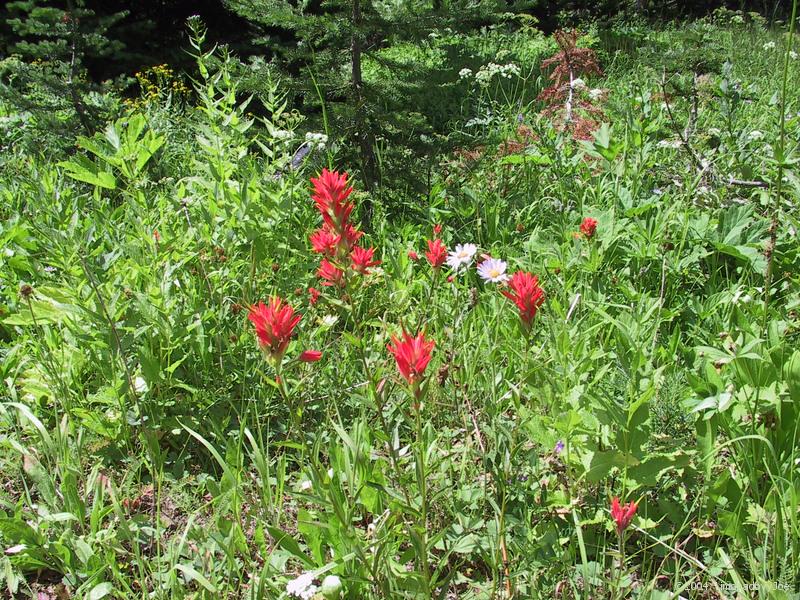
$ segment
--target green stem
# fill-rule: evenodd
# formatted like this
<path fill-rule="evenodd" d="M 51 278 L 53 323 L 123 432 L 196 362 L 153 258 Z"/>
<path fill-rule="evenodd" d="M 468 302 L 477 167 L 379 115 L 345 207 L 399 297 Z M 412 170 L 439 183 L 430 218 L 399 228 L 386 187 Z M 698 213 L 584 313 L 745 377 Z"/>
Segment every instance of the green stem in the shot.
<path fill-rule="evenodd" d="M 383 431 L 386 436 L 389 449 L 390 460 L 397 479 L 397 483 L 401 489 L 406 501 L 408 507 L 411 505 L 411 501 L 410 496 L 406 487 L 402 482 L 402 474 L 399 465 L 399 460 L 396 450 L 392 441 L 392 434 L 385 417 L 383 409 L 384 407 L 377 392 L 375 384 L 372 376 L 373 372 L 369 367 L 365 351 L 362 345 L 359 344 L 359 352 L 366 376 L 368 380 L 370 392 L 375 400 L 379 418 Z"/>
<path fill-rule="evenodd" d="M 781 206 L 780 201 L 782 193 L 782 184 L 784 168 L 786 162 L 785 153 L 786 129 L 786 104 L 788 76 L 791 50 L 797 18 L 798 0 L 793 0 L 787 47 L 784 57 L 781 91 L 781 100 L 779 104 L 780 112 L 780 133 L 775 155 L 779 159 L 777 173 L 777 178 L 769 232 L 770 236 L 767 247 L 767 266 L 765 274 L 763 314 L 762 328 L 766 337 L 768 322 L 768 309 L 771 296 L 771 292 L 774 250 L 777 239 L 777 231 Z"/>
<path fill-rule="evenodd" d="M 415 393 L 416 440 L 417 468 L 418 484 L 421 497 L 421 517 L 422 527 L 421 538 L 423 550 L 423 555 L 421 558 L 425 582 L 425 592 L 427 598 L 431 598 L 431 578 L 427 552 L 428 508 L 426 477 L 425 452 L 423 440 L 423 434 L 421 414 L 421 398 L 417 398 Z"/>
<path fill-rule="evenodd" d="M 625 567 L 625 557 L 624 534 L 624 530 L 620 531 L 618 529 L 618 544 L 620 561 L 616 576 L 616 584 L 614 593 L 614 597 L 622 597 L 620 589 L 622 574 Z"/>

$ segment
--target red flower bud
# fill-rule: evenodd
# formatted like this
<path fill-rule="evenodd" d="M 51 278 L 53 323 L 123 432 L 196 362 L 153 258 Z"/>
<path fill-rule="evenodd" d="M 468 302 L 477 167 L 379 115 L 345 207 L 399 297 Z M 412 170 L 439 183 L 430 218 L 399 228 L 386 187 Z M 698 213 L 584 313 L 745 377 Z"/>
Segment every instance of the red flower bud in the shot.
<path fill-rule="evenodd" d="M 302 362 L 315 362 L 320 360 L 322 356 L 322 352 L 314 350 L 305 350 L 300 354 L 299 359 Z"/>
<path fill-rule="evenodd" d="M 592 238 L 595 233 L 597 225 L 597 220 L 590 217 L 585 217 L 580 226 L 580 231 L 588 238 Z"/>
<path fill-rule="evenodd" d="M 433 268 L 436 269 L 440 268 L 444 263 L 447 257 L 447 250 L 444 244 L 438 238 L 433 240 L 428 240 L 428 250 L 425 254 L 427 259 Z"/>
<path fill-rule="evenodd" d="M 632 501 L 621 506 L 618 496 L 612 499 L 611 510 L 611 515 L 617 525 L 617 529 L 620 534 L 629 526 L 637 509 L 637 504 Z"/>

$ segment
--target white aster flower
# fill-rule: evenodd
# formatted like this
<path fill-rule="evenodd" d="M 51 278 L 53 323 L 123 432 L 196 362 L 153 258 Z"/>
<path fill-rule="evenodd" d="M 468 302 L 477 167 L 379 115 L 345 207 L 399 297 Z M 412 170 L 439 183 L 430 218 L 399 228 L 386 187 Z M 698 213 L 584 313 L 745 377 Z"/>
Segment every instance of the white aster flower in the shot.
<path fill-rule="evenodd" d="M 286 586 L 286 592 L 289 596 L 293 596 L 301 599 L 302 600 L 311 600 L 318 590 L 317 586 L 312 583 L 314 578 L 313 573 L 305 572 L 293 580 L 289 581 Z"/>
<path fill-rule="evenodd" d="M 457 270 L 462 266 L 468 266 L 470 265 L 477 250 L 476 244 L 466 243 L 468 244 L 457 244 L 455 250 L 450 252 L 446 261 L 447 263 L 452 269 Z"/>
<path fill-rule="evenodd" d="M 496 283 L 508 281 L 508 276 L 505 272 L 507 267 L 507 263 L 499 259 L 490 258 L 485 260 L 478 266 L 477 270 L 480 277 L 486 282 Z"/>

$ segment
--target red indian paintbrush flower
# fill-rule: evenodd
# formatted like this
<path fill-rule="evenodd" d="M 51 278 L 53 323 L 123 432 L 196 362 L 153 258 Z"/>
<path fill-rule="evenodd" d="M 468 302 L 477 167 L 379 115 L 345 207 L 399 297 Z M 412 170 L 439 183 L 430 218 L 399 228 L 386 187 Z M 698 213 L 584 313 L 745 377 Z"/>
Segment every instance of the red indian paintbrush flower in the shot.
<path fill-rule="evenodd" d="M 381 264 L 381 261 L 377 261 L 373 260 L 374 248 L 365 249 L 360 247 L 355 247 L 350 255 L 351 261 L 351 268 L 356 272 L 360 274 L 365 275 L 369 273 L 367 268 Z"/>
<path fill-rule="evenodd" d="M 328 256 L 335 256 L 339 238 L 329 227 L 324 226 L 311 234 L 309 238 L 314 252 Z"/>
<path fill-rule="evenodd" d="M 351 224 L 347 223 L 342 229 L 342 233 L 338 236 L 337 243 L 347 251 L 353 250 L 358 240 L 363 236 L 363 232 L 356 230 Z"/>
<path fill-rule="evenodd" d="M 585 217 L 580 226 L 580 230 L 587 238 L 591 238 L 594 236 L 596 229 L 598 223 L 596 219 L 589 217 Z"/>
<path fill-rule="evenodd" d="M 612 517 L 616 523 L 618 532 L 621 534 L 630 524 L 637 509 L 637 504 L 632 501 L 626 504 L 621 505 L 618 497 L 613 497 L 611 505 L 611 513 Z"/>
<path fill-rule="evenodd" d="M 261 302 L 257 305 L 251 307 L 248 317 L 255 327 L 260 346 L 274 358 L 281 359 L 288 345 L 294 329 L 302 316 L 295 313 L 293 307 L 275 295 L 269 301 L 268 305 Z"/>
<path fill-rule="evenodd" d="M 341 287 L 345 285 L 344 276 L 344 272 L 325 258 L 321 260 L 317 275 L 323 280 L 322 285 L 325 286 L 337 286 Z"/>
<path fill-rule="evenodd" d="M 415 338 L 408 333 L 403 331 L 403 340 L 399 339 L 395 336 L 391 336 L 391 343 L 387 347 L 389 351 L 394 357 L 401 375 L 412 385 L 416 385 L 423 377 L 424 372 L 432 357 L 432 351 L 435 346 L 434 340 L 426 340 L 424 332 L 420 332 Z"/>
<path fill-rule="evenodd" d="M 435 224 L 433 228 L 433 232 L 435 237 L 438 237 L 442 230 L 442 225 L 440 224 Z"/>
<path fill-rule="evenodd" d="M 437 239 L 427 241 L 428 250 L 425 254 L 429 262 L 434 269 L 440 268 L 444 263 L 447 257 L 447 249 L 438 237 Z"/>
<path fill-rule="evenodd" d="M 312 197 L 326 224 L 336 230 L 340 230 L 347 224 L 354 205 L 346 200 L 354 189 L 347 184 L 347 173 L 341 173 L 324 168 L 319 178 L 310 178 L 314 189 Z"/>
<path fill-rule="evenodd" d="M 302 362 L 315 362 L 320 360 L 322 356 L 322 352 L 314 350 L 305 350 L 300 354 L 299 359 Z"/>
<path fill-rule="evenodd" d="M 539 307 L 544 302 L 544 293 L 538 284 L 538 277 L 526 272 L 515 272 L 507 284 L 512 291 L 502 291 L 502 294 L 512 301 L 517 307 L 523 324 L 527 331 L 530 327 Z"/>
<path fill-rule="evenodd" d="M 321 294 L 320 291 L 313 287 L 308 287 L 309 298 L 309 302 L 312 306 L 316 304 Z"/>
<path fill-rule="evenodd" d="M 407 254 L 408 258 L 413 261 L 415 261 L 419 260 L 419 257 L 416 251 L 412 250 L 409 250 Z"/>

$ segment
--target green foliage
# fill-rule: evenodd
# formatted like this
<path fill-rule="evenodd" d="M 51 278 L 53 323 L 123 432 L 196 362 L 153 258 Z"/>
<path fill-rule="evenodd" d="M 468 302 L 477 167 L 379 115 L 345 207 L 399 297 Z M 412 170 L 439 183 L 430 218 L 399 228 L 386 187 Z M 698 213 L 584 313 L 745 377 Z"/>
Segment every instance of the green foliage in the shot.
<path fill-rule="evenodd" d="M 163 96 L 132 106 L 90 134 L 75 136 L 75 152 L 31 152 L 22 144 L 3 153 L 0 181 L 0 473 L 0 584 L 11 597 L 161 598 L 287 598 L 293 588 L 314 586 L 316 597 L 363 598 L 657 598 L 713 594 L 783 599 L 796 592 L 800 551 L 797 478 L 800 386 L 798 245 L 797 98 L 781 95 L 784 66 L 789 90 L 800 84 L 800 71 L 781 35 L 754 26 L 749 48 L 737 43 L 741 24 L 720 20 L 656 31 L 641 28 L 636 50 L 592 36 L 586 39 L 610 60 L 604 75 L 586 82 L 609 121 L 578 143 L 542 112 L 538 58 L 553 53 L 553 43 L 534 31 L 489 31 L 484 41 L 456 32 L 414 46 L 395 40 L 364 61 L 365 84 L 378 85 L 394 75 L 382 61 L 428 65 L 465 105 L 437 123 L 457 152 L 430 142 L 428 169 L 404 174 L 429 190 L 427 199 L 386 186 L 352 192 L 354 224 L 371 208 L 373 221 L 358 242 L 382 262 L 357 277 L 350 268 L 343 287 L 321 285 L 309 237 L 322 221 L 310 197 L 308 179 L 340 164 L 350 135 L 331 106 L 327 144 L 298 132 L 314 116 L 292 110 L 291 91 L 265 62 L 244 66 L 224 48 L 207 48 L 203 26 L 191 21 L 194 91 L 182 106 Z M 530 327 L 523 326 L 506 284 L 483 281 L 474 267 L 433 270 L 423 255 L 434 234 L 450 249 L 468 241 L 516 271 L 536 273 L 546 297 Z M 277 294 L 303 315 L 278 362 L 257 342 L 247 308 Z M 401 328 L 435 341 L 431 362 L 414 382 L 401 377 L 386 346 Z M 622 532 L 608 512 L 611 497 L 638 502 L 636 516 Z M 699 31 L 713 43 L 708 70 L 695 71 L 697 51 L 683 42 Z M 383 141 L 397 155 L 419 133 L 400 118 L 393 125 L 403 145 Z M 472 73 L 445 72 L 452 55 L 464 60 Z M 497 60 L 491 54 L 509 39 L 519 44 Z M 307 349 L 323 352 L 317 363 L 299 360 Z M 597 220 L 593 233 L 581 226 L 586 216 Z"/>

